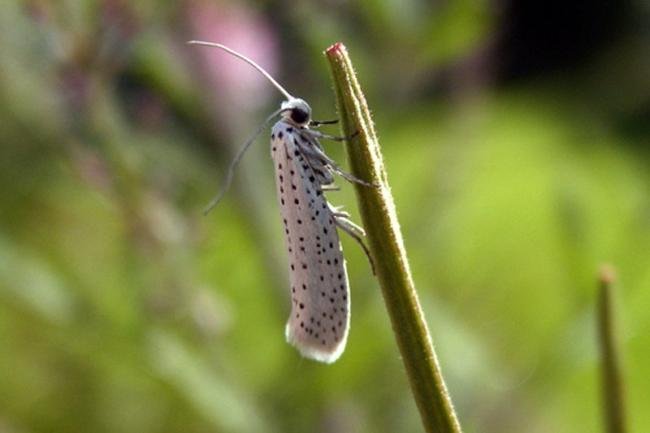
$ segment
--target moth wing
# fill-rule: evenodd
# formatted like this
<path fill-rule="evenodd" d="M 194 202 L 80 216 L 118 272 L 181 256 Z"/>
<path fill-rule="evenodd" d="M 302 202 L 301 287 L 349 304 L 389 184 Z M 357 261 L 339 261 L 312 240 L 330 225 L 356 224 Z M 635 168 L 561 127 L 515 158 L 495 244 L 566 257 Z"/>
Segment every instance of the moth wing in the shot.
<path fill-rule="evenodd" d="M 288 253 L 292 303 L 291 312 L 286 328 L 286 340 L 296 347 L 303 356 L 329 364 L 339 358 L 345 347 L 349 327 L 350 299 L 346 267 L 333 215 L 321 190 L 321 185 L 309 162 L 300 151 L 301 138 L 292 126 L 280 121 L 273 127 L 271 145 L 272 155 L 275 165 L 277 194 L 284 226 Z"/>

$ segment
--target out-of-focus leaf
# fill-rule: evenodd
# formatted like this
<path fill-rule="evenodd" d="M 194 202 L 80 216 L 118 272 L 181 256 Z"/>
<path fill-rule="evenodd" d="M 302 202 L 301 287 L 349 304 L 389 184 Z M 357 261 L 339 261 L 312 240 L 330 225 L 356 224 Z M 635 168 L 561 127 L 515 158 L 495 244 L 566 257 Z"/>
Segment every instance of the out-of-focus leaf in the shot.
<path fill-rule="evenodd" d="M 201 415 L 221 431 L 234 432 L 260 432 L 271 431 L 268 423 L 262 413 L 254 405 L 223 378 L 215 374 L 212 366 L 208 365 L 199 353 L 192 351 L 181 341 L 170 333 L 163 331 L 152 331 L 150 335 L 150 360 L 153 367 L 161 377 L 177 390 Z"/>
<path fill-rule="evenodd" d="M 46 320 L 56 324 L 64 324 L 72 319 L 74 303 L 66 288 L 65 282 L 61 280 L 60 275 L 43 260 L 36 257 L 32 254 L 22 251 L 21 247 L 10 242 L 5 235 L 0 234 L 0 296 L 7 301 L 17 301 Z"/>

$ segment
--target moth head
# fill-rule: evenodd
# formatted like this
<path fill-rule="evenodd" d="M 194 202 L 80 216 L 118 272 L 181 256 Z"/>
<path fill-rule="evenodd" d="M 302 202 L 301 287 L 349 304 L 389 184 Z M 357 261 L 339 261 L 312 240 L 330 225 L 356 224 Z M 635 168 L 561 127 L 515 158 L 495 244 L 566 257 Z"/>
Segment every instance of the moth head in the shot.
<path fill-rule="evenodd" d="M 298 127 L 303 127 L 308 125 L 311 120 L 311 108 L 304 100 L 297 98 L 293 98 L 282 103 L 282 117 Z"/>

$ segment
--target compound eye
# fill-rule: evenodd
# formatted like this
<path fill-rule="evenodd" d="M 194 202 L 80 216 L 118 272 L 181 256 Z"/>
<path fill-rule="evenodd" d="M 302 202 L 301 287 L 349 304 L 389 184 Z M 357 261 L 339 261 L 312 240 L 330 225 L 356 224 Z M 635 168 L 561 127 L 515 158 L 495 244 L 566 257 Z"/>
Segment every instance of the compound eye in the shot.
<path fill-rule="evenodd" d="M 295 108 L 291 110 L 290 118 L 296 123 L 296 124 L 301 125 L 306 123 L 309 119 L 309 115 L 306 111 L 299 108 Z"/>

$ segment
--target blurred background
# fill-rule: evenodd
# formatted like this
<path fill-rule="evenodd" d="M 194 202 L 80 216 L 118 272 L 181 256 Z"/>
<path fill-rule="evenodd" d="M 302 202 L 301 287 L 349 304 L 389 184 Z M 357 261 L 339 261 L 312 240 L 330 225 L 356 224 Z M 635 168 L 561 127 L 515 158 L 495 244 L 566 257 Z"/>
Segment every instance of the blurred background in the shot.
<path fill-rule="evenodd" d="M 347 45 L 374 115 L 414 275 L 446 379 L 465 432 L 593 432 L 602 430 L 595 323 L 596 275 L 601 263 L 613 263 L 619 276 L 617 296 L 631 432 L 650 431 L 650 115 L 650 7 L 644 0 L 560 2 L 379 0 L 302 2 L 270 1 L 33 1 L 4 1 L 0 7 L 0 432 L 422 432 L 377 283 L 359 246 L 343 235 L 352 292 L 352 325 L 346 353 L 331 367 L 304 360 L 285 342 L 283 332 L 290 305 L 285 254 L 266 132 L 248 153 L 225 200 L 206 218 L 200 213 L 218 189 L 234 152 L 283 98 L 251 68 L 217 50 L 185 45 L 186 39 L 222 41 L 259 62 L 294 94 L 309 101 L 318 120 L 337 117 L 324 49 L 338 40 Z M 352 186 L 339 181 L 343 191 L 329 193 L 330 202 L 346 207 L 359 222 Z M 328 153 L 345 167 L 345 151 L 337 144 L 325 143 Z"/>

